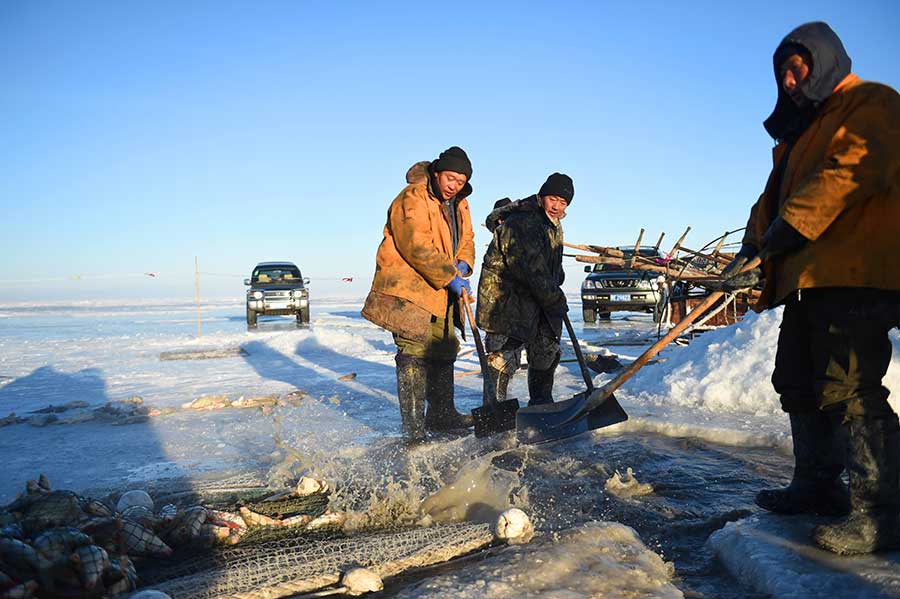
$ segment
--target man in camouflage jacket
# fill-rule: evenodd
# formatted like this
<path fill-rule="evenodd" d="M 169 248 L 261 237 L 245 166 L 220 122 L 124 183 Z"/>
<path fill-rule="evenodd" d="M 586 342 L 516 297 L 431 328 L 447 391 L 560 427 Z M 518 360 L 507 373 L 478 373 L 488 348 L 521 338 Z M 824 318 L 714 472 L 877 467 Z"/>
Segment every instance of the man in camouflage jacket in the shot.
<path fill-rule="evenodd" d="M 509 380 L 518 368 L 521 349 L 526 348 L 528 362 L 529 406 L 552 402 L 552 389 L 555 371 L 560 359 L 560 339 L 563 315 L 568 311 L 565 296 L 560 287 L 565 279 L 562 265 L 563 233 L 560 221 L 574 196 L 574 186 L 571 178 L 563 174 L 555 173 L 550 175 L 537 194 L 496 208 L 487 218 L 486 225 L 493 235 L 482 265 L 478 290 L 477 323 L 486 333 L 489 373 L 485 373 L 485 391 L 501 402 L 505 399 Z"/>

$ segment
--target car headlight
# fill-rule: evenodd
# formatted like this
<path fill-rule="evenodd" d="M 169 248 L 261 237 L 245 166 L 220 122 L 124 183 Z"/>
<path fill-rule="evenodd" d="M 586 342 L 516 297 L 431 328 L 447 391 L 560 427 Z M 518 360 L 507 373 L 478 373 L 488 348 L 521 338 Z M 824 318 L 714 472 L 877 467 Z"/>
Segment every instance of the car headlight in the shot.
<path fill-rule="evenodd" d="M 251 294 L 253 298 L 258 300 L 263 298 L 265 294 L 261 291 L 255 291 Z"/>
<path fill-rule="evenodd" d="M 651 282 L 647 280 L 643 280 L 638 281 L 637 286 L 637 288 L 642 289 L 651 289 L 652 287 Z"/>
<path fill-rule="evenodd" d="M 582 288 L 585 289 L 591 289 L 595 288 L 595 282 L 593 281 L 587 280 L 583 282 L 583 284 Z"/>

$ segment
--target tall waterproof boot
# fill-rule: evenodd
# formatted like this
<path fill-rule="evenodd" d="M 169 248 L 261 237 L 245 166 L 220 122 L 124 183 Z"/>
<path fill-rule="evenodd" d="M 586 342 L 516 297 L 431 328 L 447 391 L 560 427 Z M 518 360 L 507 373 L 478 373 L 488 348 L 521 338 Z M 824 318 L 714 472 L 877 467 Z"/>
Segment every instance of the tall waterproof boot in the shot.
<path fill-rule="evenodd" d="M 398 394 L 402 424 L 402 431 L 407 440 L 414 443 L 425 440 L 425 407 L 426 385 L 426 363 L 422 359 L 399 353 L 395 356 L 397 379 Z"/>
<path fill-rule="evenodd" d="M 456 410 L 454 403 L 454 384 L 453 369 L 454 363 L 450 361 L 428 361 L 427 366 L 426 387 L 427 407 L 425 415 L 425 429 L 432 431 L 446 431 L 466 429 L 474 426 L 473 416 L 460 413 Z"/>
<path fill-rule="evenodd" d="M 886 417 L 874 418 L 870 417 L 854 418 L 848 422 L 849 436 L 847 466 L 850 477 L 850 491 L 852 510 L 849 516 L 837 524 L 817 526 L 813 532 L 813 538 L 820 547 L 839 554 L 861 554 L 900 549 L 900 425 L 895 414 Z"/>
<path fill-rule="evenodd" d="M 779 489 L 765 489 L 759 492 L 755 499 L 756 504 L 769 511 L 782 514 L 810 514 L 833 516 L 846 515 L 850 510 L 849 492 L 840 477 L 844 467 L 844 456 L 845 436 L 839 423 L 831 421 L 825 412 L 815 410 L 810 412 L 790 413 L 795 463 L 793 478 L 788 487 Z"/>
<path fill-rule="evenodd" d="M 553 403 L 552 391 L 557 361 L 551 368 L 544 370 L 538 370 L 530 366 L 528 369 L 528 383 L 529 397 L 528 406 L 532 406 Z"/>
<path fill-rule="evenodd" d="M 490 394 L 498 403 L 507 400 L 508 386 L 512 376 L 501 370 L 496 369 L 489 365 L 487 376 L 484 377 L 484 384 L 485 392 Z"/>

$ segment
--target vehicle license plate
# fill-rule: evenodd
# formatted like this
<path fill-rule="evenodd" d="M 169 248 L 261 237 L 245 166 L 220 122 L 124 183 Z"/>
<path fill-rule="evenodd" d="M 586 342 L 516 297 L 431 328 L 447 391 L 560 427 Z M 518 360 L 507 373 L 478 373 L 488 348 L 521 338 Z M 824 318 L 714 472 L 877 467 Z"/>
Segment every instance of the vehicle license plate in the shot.
<path fill-rule="evenodd" d="M 630 294 L 611 294 L 611 301 L 616 302 L 628 302 L 632 300 Z"/>

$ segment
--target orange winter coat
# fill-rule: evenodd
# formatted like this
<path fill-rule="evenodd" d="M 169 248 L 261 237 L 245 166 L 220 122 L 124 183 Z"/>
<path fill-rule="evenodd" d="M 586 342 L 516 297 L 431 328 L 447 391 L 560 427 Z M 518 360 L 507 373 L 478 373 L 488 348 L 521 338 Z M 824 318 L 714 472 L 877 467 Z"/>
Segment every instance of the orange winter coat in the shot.
<path fill-rule="evenodd" d="M 475 259 L 474 236 L 468 202 L 464 197 L 457 202 L 458 246 L 454 254 L 451 229 L 441 202 L 431 191 L 426 163 L 419 163 L 413 167 L 407 175 L 409 183 L 393 201 L 388 210 L 383 239 L 377 251 L 375 276 L 372 285 L 372 291 L 402 299 L 428 311 L 432 316 L 446 317 L 449 299 L 446 285 L 459 273 L 456 267 L 457 260 L 463 260 L 473 269 Z M 471 190 L 467 183 L 461 195 Z"/>
<path fill-rule="evenodd" d="M 791 151 L 780 190 L 772 189 L 778 163 L 786 150 L 785 143 L 778 144 L 773 151 L 773 170 L 764 192 L 751 210 L 744 239 L 759 248 L 763 234 L 778 214 L 810 241 L 798 251 L 764 263 L 765 285 L 756 307 L 757 311 L 778 305 L 792 292 L 804 288 L 839 287 L 861 287 L 900 290 L 900 94 L 885 85 L 860 80 L 855 74 L 846 76 L 823 104 L 814 120 L 799 138 Z"/>

